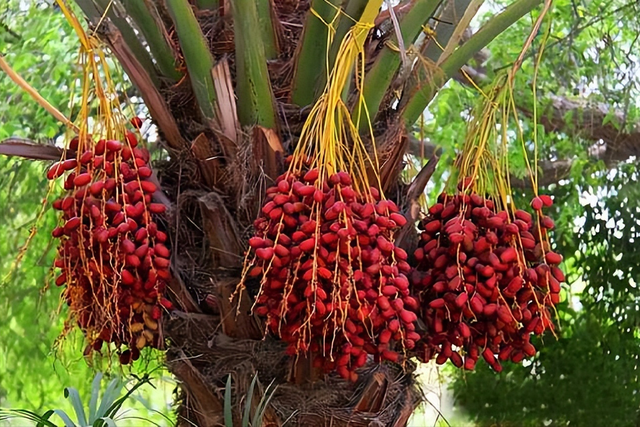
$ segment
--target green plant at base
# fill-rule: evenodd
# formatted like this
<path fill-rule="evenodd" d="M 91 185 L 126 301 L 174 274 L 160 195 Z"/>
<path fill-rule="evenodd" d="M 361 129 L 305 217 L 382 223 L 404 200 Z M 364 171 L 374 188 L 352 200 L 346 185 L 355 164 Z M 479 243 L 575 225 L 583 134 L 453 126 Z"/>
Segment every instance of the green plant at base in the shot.
<path fill-rule="evenodd" d="M 243 415 L 241 427 L 257 427 L 262 425 L 262 420 L 264 416 L 267 406 L 272 398 L 277 387 L 272 381 L 267 387 L 260 400 L 252 416 L 251 415 L 254 392 L 258 379 L 258 374 L 256 373 L 253 378 L 244 400 L 244 407 L 242 413 Z M 225 427 L 234 427 L 233 421 L 232 400 L 232 391 L 231 393 L 232 382 L 231 375 L 229 375 L 225 386 L 224 403 L 224 417 Z"/>
<path fill-rule="evenodd" d="M 65 387 L 64 392 L 65 398 L 69 400 L 74 409 L 76 421 L 72 420 L 71 416 L 61 409 L 51 409 L 40 415 L 32 411 L 21 409 L 14 409 L 0 410 L 0 421 L 14 419 L 28 420 L 36 423 L 36 427 L 58 427 L 49 419 L 56 414 L 64 423 L 64 427 L 117 427 L 118 414 L 126 400 L 131 397 L 134 392 L 142 386 L 150 382 L 150 378 L 146 375 L 138 380 L 129 390 L 124 389 L 127 382 L 118 377 L 114 378 L 110 381 L 100 399 L 101 382 L 103 375 L 99 372 L 93 379 L 91 390 L 91 396 L 85 412 L 85 405 L 77 389 L 73 387 Z M 159 425 L 151 421 L 140 419 L 150 424 Z"/>

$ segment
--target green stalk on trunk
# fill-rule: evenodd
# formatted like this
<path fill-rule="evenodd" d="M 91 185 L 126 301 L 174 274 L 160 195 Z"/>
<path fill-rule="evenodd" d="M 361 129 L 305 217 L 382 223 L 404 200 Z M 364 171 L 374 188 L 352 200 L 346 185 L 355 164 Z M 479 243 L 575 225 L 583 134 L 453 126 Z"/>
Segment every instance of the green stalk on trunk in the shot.
<path fill-rule="evenodd" d="M 302 107 L 313 104 L 317 96 L 318 84 L 327 73 L 326 68 L 327 46 L 329 33 L 328 24 L 336 17 L 341 0 L 313 0 L 311 7 L 315 14 L 311 10 L 308 12 L 301 43 L 296 59 L 295 74 L 293 79 L 291 101 L 295 104 Z"/>
<path fill-rule="evenodd" d="M 160 18 L 155 15 L 154 11 L 150 10 L 145 1 L 135 0 L 122 0 L 123 5 L 142 33 L 157 64 L 159 70 L 164 77 L 169 79 L 174 82 L 179 80 L 182 76 L 176 69 L 176 58 L 174 50 L 167 40 Z"/>
<path fill-rule="evenodd" d="M 211 120 L 214 116 L 214 105 L 216 97 L 215 89 L 211 72 L 213 67 L 213 59 L 206 41 L 188 0 L 165 0 L 170 15 L 174 23 L 183 55 L 185 59 L 194 93 L 204 116 Z"/>
<path fill-rule="evenodd" d="M 382 99 L 390 86 L 401 62 L 400 54 L 395 50 L 386 45 L 376 59 L 374 65 L 367 73 L 365 77 L 363 91 L 365 102 L 369 115 L 373 120 L 378 112 Z M 423 25 L 427 23 L 439 4 L 439 0 L 416 0 L 412 7 L 404 16 L 400 22 L 400 28 L 401 34 L 406 46 L 414 42 L 421 32 Z M 364 131 L 369 127 L 365 120 L 360 120 L 360 132 Z M 390 43 L 398 44 L 397 36 L 391 38 Z"/>
<path fill-rule="evenodd" d="M 449 56 L 441 65 L 441 69 L 436 76 L 429 79 L 425 72 L 423 81 L 428 80 L 424 86 L 414 92 L 402 110 L 402 117 L 406 126 L 412 126 L 424 111 L 439 89 L 461 68 L 472 58 L 474 54 L 484 48 L 495 38 L 523 16 L 542 3 L 542 0 L 518 0 L 506 8 L 503 12 L 493 17 L 484 25 L 469 39 Z"/>
<path fill-rule="evenodd" d="M 231 0 L 235 33 L 236 89 L 238 101 L 238 116 L 241 124 L 245 126 L 258 125 L 272 129 L 276 129 L 276 120 L 273 95 L 271 88 L 264 48 L 262 41 L 262 35 L 255 29 L 260 27 L 255 0 Z"/>
<path fill-rule="evenodd" d="M 218 8 L 220 3 L 220 0 L 196 0 L 196 6 L 201 10 L 210 10 Z"/>
<path fill-rule="evenodd" d="M 271 0 L 255 0 L 260 32 L 266 59 L 274 59 L 278 57 L 279 50 L 278 43 L 272 20 L 273 15 L 272 4 Z"/>

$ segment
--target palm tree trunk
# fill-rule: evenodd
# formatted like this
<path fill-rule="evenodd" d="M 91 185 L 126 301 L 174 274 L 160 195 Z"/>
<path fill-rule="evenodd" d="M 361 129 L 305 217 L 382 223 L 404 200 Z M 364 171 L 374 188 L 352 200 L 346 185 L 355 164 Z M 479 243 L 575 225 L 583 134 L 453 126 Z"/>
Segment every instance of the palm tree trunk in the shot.
<path fill-rule="evenodd" d="M 171 29 L 173 37 L 155 41 L 154 46 L 169 46 L 181 55 L 189 74 L 171 85 L 156 87 L 149 71 L 134 55 L 118 27 L 107 20 L 99 29 L 102 39 L 108 43 L 143 98 L 162 135 L 162 142 L 174 159 L 158 167 L 158 173 L 165 191 L 176 205 L 167 227 L 173 237 L 175 278 L 171 284 L 171 296 L 178 307 L 164 323 L 164 334 L 167 340 L 167 365 L 180 383 L 179 425 L 224 426 L 224 388 L 228 374 L 232 376 L 234 425 L 239 425 L 243 401 L 252 378 L 257 372 L 260 386 L 254 393 L 256 405 L 265 385 L 273 382 L 279 385 L 263 418 L 263 426 L 295 425 L 314 426 L 366 426 L 370 425 L 403 426 L 421 399 L 412 374 L 413 366 L 372 365 L 365 368 L 358 383 L 351 384 L 332 376 L 319 378 L 306 359 L 295 359 L 286 355 L 282 344 L 264 335 L 264 324 L 251 313 L 253 288 L 234 301 L 230 300 L 239 280 L 248 230 L 259 209 L 261 193 L 270 180 L 282 172 L 282 152 L 295 136 L 283 137 L 265 127 L 255 127 L 253 131 L 242 133 L 233 125 L 238 120 L 230 109 L 235 100 L 224 96 L 226 87 L 233 98 L 233 82 L 223 69 L 213 85 L 213 74 L 204 72 L 220 55 L 233 48 L 233 33 L 228 31 L 229 19 L 217 10 L 183 9 L 188 3 L 182 0 L 170 0 L 165 3 L 155 1 L 152 8 L 129 8 L 134 22 L 150 23 L 149 16 Z M 281 71 L 293 57 L 294 49 L 285 45 L 286 56 L 269 63 L 276 103 L 284 109 L 280 122 L 288 125 L 293 135 L 305 119 L 300 110 L 283 104 L 287 77 Z M 277 9 L 281 21 L 295 24 L 305 18 L 306 6 L 283 3 Z M 237 53 L 230 65 L 236 71 L 237 84 L 251 84 L 250 69 L 239 70 Z M 300 37 L 299 27 L 281 28 L 278 37 L 290 40 Z M 249 119 L 273 128 L 267 113 Z M 251 91 L 239 101 L 252 102 Z M 163 30 L 154 34 L 170 34 Z"/>

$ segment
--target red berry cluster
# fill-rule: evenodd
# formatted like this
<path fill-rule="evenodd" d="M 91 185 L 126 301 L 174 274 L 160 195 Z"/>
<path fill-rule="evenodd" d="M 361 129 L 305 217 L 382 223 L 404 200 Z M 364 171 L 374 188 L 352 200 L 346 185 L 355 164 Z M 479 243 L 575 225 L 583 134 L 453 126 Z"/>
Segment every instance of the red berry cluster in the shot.
<path fill-rule="evenodd" d="M 437 204 L 431 207 L 422 225 L 421 241 L 414 254 L 418 266 L 411 278 L 420 295 L 422 314 L 427 330 L 419 344 L 419 357 L 427 361 L 437 354 L 436 362 L 440 364 L 450 360 L 455 366 L 473 370 L 480 353 L 494 370 L 501 371 L 500 361 L 521 362 L 525 356 L 533 356 L 537 351 L 530 341 L 531 333 L 542 334 L 545 330 L 553 328 L 549 309 L 559 302 L 560 283 L 565 279 L 557 265 L 563 260 L 560 255 L 549 250 L 547 231 L 553 228 L 553 221 L 541 212 L 542 206 L 551 206 L 552 200 L 547 196 L 536 197 L 532 203 L 539 221 L 534 221 L 531 214 L 522 210 L 509 211 L 496 209 L 493 201 L 474 193 L 468 194 L 461 192 L 454 196 L 441 195 Z"/>
<path fill-rule="evenodd" d="M 415 331 L 417 302 L 410 294 L 408 276 L 410 269 L 406 252 L 393 244 L 394 231 L 407 222 L 394 203 L 380 198 L 379 192 L 372 187 L 366 195 L 356 190 L 349 173 L 339 172 L 323 181 L 316 168 L 304 173 L 287 172 L 278 178 L 275 186 L 269 188 L 260 216 L 254 223 L 256 232 L 249 242 L 255 256 L 249 265 L 248 276 L 262 276 L 261 290 L 256 302 L 255 313 L 267 317 L 269 330 L 287 343 L 289 354 L 312 351 L 315 366 L 328 372 L 335 370 L 344 378 L 354 380 L 358 377 L 354 370 L 366 364 L 368 354 L 384 360 L 398 361 L 400 350 L 413 348 L 419 336 Z"/>
<path fill-rule="evenodd" d="M 77 158 L 61 161 L 50 168 L 47 175 L 48 179 L 55 179 L 69 172 L 63 185 L 68 194 L 52 203 L 55 209 L 62 211 L 63 224 L 53 230 L 52 236 L 60 239 L 55 267 L 62 269 L 55 283 L 59 286 L 66 286 L 64 296 L 74 316 L 95 351 L 99 351 L 105 342 L 130 348 L 120 352 L 120 363 L 127 364 L 139 357 L 141 349 L 146 346 L 159 347 L 159 322 L 163 309 L 171 310 L 172 305 L 164 296 L 166 283 L 170 278 L 169 264 L 170 252 L 165 245 L 167 238 L 154 221 L 151 214 L 164 214 L 166 206 L 152 202 L 152 194 L 158 189 L 150 179 L 152 175 L 148 150 L 137 147 L 137 140 L 133 132 L 127 132 L 125 141 L 101 140 L 94 144 L 74 137 L 70 148 L 78 153 Z"/>

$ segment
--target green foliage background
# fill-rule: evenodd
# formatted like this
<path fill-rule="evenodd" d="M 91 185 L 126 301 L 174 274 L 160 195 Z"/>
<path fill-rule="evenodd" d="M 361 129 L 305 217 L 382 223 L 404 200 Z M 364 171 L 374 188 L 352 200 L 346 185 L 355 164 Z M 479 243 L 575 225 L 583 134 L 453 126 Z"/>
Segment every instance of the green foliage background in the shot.
<path fill-rule="evenodd" d="M 640 257 L 638 247 L 640 211 L 637 159 L 632 158 L 611 170 L 591 159 L 589 151 L 595 141 L 580 138 L 580 129 L 601 123 L 579 123 L 560 132 L 547 134 L 540 125 L 538 132 L 540 159 L 573 161 L 569 178 L 547 187 L 543 192 L 554 195 L 556 204 L 548 214 L 556 220 L 555 245 L 566 257 L 563 267 L 569 280 L 558 313 L 559 336 L 546 335 L 536 346 L 540 350 L 533 361 L 519 365 L 508 364 L 500 375 L 481 362 L 475 372 L 465 372 L 447 367 L 455 400 L 455 419 L 462 415 L 478 426 L 640 426 L 640 384 L 638 376 L 640 347 L 638 328 L 640 317 Z M 622 132 L 634 129 L 639 121 L 640 95 L 638 91 L 638 35 L 640 31 L 640 5 L 634 1 L 580 1 L 558 0 L 534 43 L 533 53 L 537 53 L 548 27 L 549 37 L 537 74 L 537 99 L 532 91 L 535 62 L 532 57 L 524 63 L 515 88 L 519 105 L 531 108 L 537 101 L 539 116 L 550 111 L 550 96 L 589 98 L 591 108 L 598 102 L 624 113 L 627 121 L 618 129 Z M 460 147 L 466 130 L 460 111 L 469 111 L 478 102 L 476 92 L 458 84 L 447 87 L 428 109 L 434 117 L 426 123 L 426 135 L 447 152 Z M 491 56 L 486 65 L 488 77 L 510 65 L 531 28 L 534 17 L 523 19 L 489 46 Z M 514 174 L 522 176 L 525 171 L 520 152 L 514 146 L 513 155 Z M 532 147 L 533 129 L 527 120 L 522 120 L 526 145 Z M 531 191 L 517 190 L 516 202 L 525 207 L 532 196 Z M 452 159 L 445 156 L 445 165 L 440 164 L 438 177 L 446 178 L 446 169 Z M 431 196 L 438 194 L 442 187 L 436 185 Z M 605 119 L 605 124 L 613 118 L 610 113 Z"/>
<path fill-rule="evenodd" d="M 48 184 L 44 175 L 46 165 L 2 156 L 0 160 L 0 233 L 0 279 L 0 323 L 7 326 L 0 328 L 0 395 L 3 404 L 17 405 L 26 403 L 29 408 L 40 409 L 50 406 L 64 387 L 75 378 L 91 378 L 86 364 L 76 363 L 65 366 L 51 353 L 52 345 L 62 329 L 64 314 L 56 315 L 60 290 L 55 288 L 43 293 L 55 253 L 46 234 L 56 223 L 55 212 L 47 211 L 39 224 L 35 222 L 43 206 L 43 199 L 47 193 Z M 12 32 L 0 28 L 0 50 L 15 69 L 33 85 L 42 89 L 42 95 L 61 108 L 67 105 L 67 91 L 63 91 L 74 62 L 74 44 L 60 41 L 70 40 L 71 34 L 61 15 L 46 5 L 25 5 L 15 1 L 11 1 L 1 7 L 0 19 Z M 0 104 L 0 138 L 19 136 L 41 140 L 55 137 L 62 128 L 45 112 L 36 106 L 30 98 L 17 89 L 12 81 L 2 73 L 0 77 L 0 91 L 7 101 Z M 17 255 L 29 236 L 32 227 L 40 227 L 20 266 L 15 266 Z"/>
<path fill-rule="evenodd" d="M 50 203 L 60 189 L 53 187 L 49 195 L 49 184 L 45 176 L 47 164 L 0 156 L 0 326 L 0 406 L 29 409 L 38 412 L 54 408 L 71 409 L 63 394 L 64 387 L 73 386 L 85 397 L 90 393 L 93 370 L 82 357 L 83 345 L 78 334 L 72 334 L 57 350 L 54 345 L 63 328 L 66 311 L 59 304 L 60 291 L 51 280 L 51 266 L 56 253 L 49 234 L 57 222 L 56 213 L 48 208 L 37 222 L 48 194 Z M 70 104 L 70 89 L 77 75 L 76 58 L 77 48 L 76 37 L 60 12 L 48 2 L 9 0 L 0 5 L 0 50 L 12 67 L 51 103 L 62 111 L 67 111 Z M 20 90 L 4 73 L 0 72 L 0 89 L 4 102 L 0 103 L 0 140 L 13 136 L 33 139 L 45 143 L 55 141 L 65 129 Z M 164 420 L 153 411 L 169 412 L 172 385 L 160 379 L 162 372 L 155 372 L 157 390 L 147 386 L 135 396 L 139 401 L 126 404 L 127 416 L 141 416 L 159 422 Z M 20 264 L 16 263 L 33 227 L 38 228 Z M 121 425 L 140 425 L 140 421 L 125 422 Z M 139 365 L 138 372 L 154 368 Z"/>

